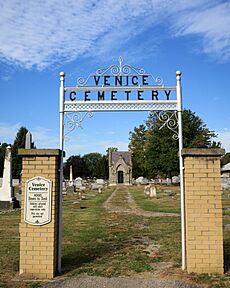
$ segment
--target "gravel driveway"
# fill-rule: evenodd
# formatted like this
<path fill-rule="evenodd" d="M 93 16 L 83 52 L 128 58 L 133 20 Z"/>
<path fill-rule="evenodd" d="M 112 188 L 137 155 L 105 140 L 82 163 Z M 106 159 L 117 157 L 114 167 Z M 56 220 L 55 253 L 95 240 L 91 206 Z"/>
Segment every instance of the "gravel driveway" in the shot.
<path fill-rule="evenodd" d="M 203 286 L 199 286 L 178 280 L 156 279 L 146 279 L 126 277 L 112 277 L 110 278 L 94 276 L 81 275 L 77 276 L 60 280 L 56 280 L 44 285 L 43 288 L 101 288 L 198 288 Z"/>

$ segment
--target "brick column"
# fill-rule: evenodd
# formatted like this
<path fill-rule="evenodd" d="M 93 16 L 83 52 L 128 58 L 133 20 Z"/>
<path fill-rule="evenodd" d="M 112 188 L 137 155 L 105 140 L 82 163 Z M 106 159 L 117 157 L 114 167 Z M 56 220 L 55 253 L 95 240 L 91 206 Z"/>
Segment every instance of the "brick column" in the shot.
<path fill-rule="evenodd" d="M 59 222 L 59 172 L 60 150 L 56 149 L 19 149 L 19 155 L 22 155 L 22 179 L 21 177 L 22 184 L 21 221 L 19 230 L 20 232 L 20 274 L 33 278 L 46 279 L 53 278 L 57 270 L 57 261 Z M 25 197 L 26 181 L 35 177 L 42 177 L 51 181 L 51 212 L 50 221 L 48 224 L 40 225 L 29 224 L 25 222 Z M 34 211 L 37 209 L 31 209 Z"/>
<path fill-rule="evenodd" d="M 186 217 L 185 221 L 186 225 L 186 255 L 187 269 L 188 273 L 194 272 L 197 273 L 215 273 L 222 274 L 224 273 L 223 252 L 223 235 L 221 190 L 220 175 L 220 158 L 224 153 L 224 149 L 183 149 L 182 154 L 184 161 L 185 193 L 185 213 Z"/>

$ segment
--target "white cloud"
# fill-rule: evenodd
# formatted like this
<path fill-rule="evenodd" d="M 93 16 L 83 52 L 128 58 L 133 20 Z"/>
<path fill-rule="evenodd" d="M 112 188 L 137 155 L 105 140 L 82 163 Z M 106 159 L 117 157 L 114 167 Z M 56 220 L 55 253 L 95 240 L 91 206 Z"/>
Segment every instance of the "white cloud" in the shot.
<path fill-rule="evenodd" d="M 165 23 L 170 28 L 171 26 L 174 35 L 181 36 L 193 34 L 200 35 L 203 40 L 203 52 L 215 54 L 228 61 L 230 57 L 230 16 L 230 3 L 220 3 L 216 0 L 186 0 L 170 0 L 166 1 L 156 0 L 129 0 L 123 1 L 107 0 L 89 1 L 79 0 L 59 1 L 55 0 L 39 1 L 25 1 L 7 0 L 0 3 L 0 25 L 1 29 L 0 38 L 0 58 L 9 63 L 17 64 L 27 69 L 37 68 L 41 70 L 61 62 L 69 62 L 81 56 L 99 56 L 112 55 L 111 51 L 116 51 L 128 46 L 128 42 L 148 29 L 152 29 L 160 23 Z M 140 49 L 137 42 L 135 50 L 139 48 L 142 55 L 143 49 L 147 52 L 146 45 L 142 45 Z M 147 40 L 143 33 L 143 44 Z"/>
<path fill-rule="evenodd" d="M 124 34 L 122 39 L 127 38 L 127 33 L 134 34 L 136 26 L 135 19 L 150 14 L 148 1 L 140 1 L 136 0 L 120 1 L 107 0 L 95 1 L 74 0 L 66 2 L 61 2 L 56 0 L 42 1 L 30 1 L 29 3 L 25 1 L 19 1 L 9 0 L 1 3 L 0 8 L 1 13 L 0 22 L 1 29 L 0 40 L 1 44 L 0 51 L 0 56 L 6 59 L 10 62 L 15 62 L 28 69 L 34 66 L 39 69 L 42 69 L 61 60 L 66 61 L 71 61 L 91 50 L 98 39 L 98 41 L 109 33 L 120 35 Z M 129 26 L 129 30 L 125 27 L 128 22 L 133 23 Z M 154 2 L 160 2 L 159 0 Z"/>
<path fill-rule="evenodd" d="M 66 153 L 66 158 L 70 157 L 72 155 L 78 155 L 78 154 L 82 155 L 93 152 L 97 152 L 103 154 L 105 154 L 107 149 L 110 147 L 116 147 L 119 149 L 117 150 L 126 151 L 128 150 L 128 142 L 116 140 L 106 140 L 102 141 L 97 139 L 95 139 L 91 142 L 80 139 L 77 143 L 70 139 L 69 141 L 65 141 L 65 147 L 64 149 Z"/>
<path fill-rule="evenodd" d="M 178 15 L 174 17 L 175 22 L 174 27 L 174 31 L 177 36 L 193 35 L 199 35 L 203 40 L 200 45 L 205 53 L 214 55 L 218 56 L 223 61 L 228 61 L 230 58 L 230 16 L 230 3 L 220 3 L 217 1 L 208 1 L 207 5 L 203 6 L 192 7 L 192 9 L 185 9 Z M 213 3 L 211 2 L 217 2 L 217 4 Z"/>
<path fill-rule="evenodd" d="M 0 143 L 6 143 L 13 144 L 15 137 L 20 127 L 22 126 L 21 123 L 12 124 L 6 123 L 0 123 Z"/>
<path fill-rule="evenodd" d="M 43 127 L 35 127 L 35 128 L 30 130 L 30 131 L 32 135 L 32 140 L 37 148 L 59 148 L 59 143 L 58 136 L 53 135 L 51 130 Z M 18 131 L 23 125 L 20 123 L 11 124 L 9 123 L 0 123 L 0 143 L 6 143 L 13 144 L 16 135 Z"/>
<path fill-rule="evenodd" d="M 230 152 L 230 131 L 228 129 L 224 129 L 221 131 L 217 131 L 218 136 L 217 137 L 217 141 L 220 141 L 222 145 L 222 147 L 227 151 L 225 152 Z"/>
<path fill-rule="evenodd" d="M 53 135 L 51 130 L 43 127 L 37 127 L 31 130 L 32 138 L 33 138 L 32 140 L 37 148 L 47 148 L 47 149 L 51 148 L 58 149 L 59 147 L 59 143 L 58 136 L 55 136 Z"/>

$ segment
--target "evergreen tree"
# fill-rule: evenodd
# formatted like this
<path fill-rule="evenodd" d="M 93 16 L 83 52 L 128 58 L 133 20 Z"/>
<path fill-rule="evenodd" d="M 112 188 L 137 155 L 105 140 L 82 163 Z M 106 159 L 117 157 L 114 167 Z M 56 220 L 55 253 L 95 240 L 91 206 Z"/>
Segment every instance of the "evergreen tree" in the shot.
<path fill-rule="evenodd" d="M 19 154 L 18 156 L 18 149 L 21 148 L 25 148 L 26 135 L 28 131 L 29 130 L 25 127 L 21 127 L 18 131 L 15 138 L 14 142 L 12 146 L 12 174 L 13 178 L 15 178 L 19 179 L 22 168 L 22 158 Z M 34 143 L 32 143 L 31 146 L 31 148 L 35 148 Z"/>
<path fill-rule="evenodd" d="M 174 173 L 178 170 L 178 158 L 177 154 L 178 150 L 178 141 L 173 138 L 173 131 L 168 128 L 169 127 L 163 126 L 162 128 L 162 122 L 152 113 L 146 123 L 148 131 L 147 138 L 146 149 L 145 154 L 146 152 L 146 160 L 147 158 L 146 164 L 147 176 L 152 179 L 158 175 L 164 175 L 171 178 Z M 173 121 L 173 119 L 170 120 Z"/>

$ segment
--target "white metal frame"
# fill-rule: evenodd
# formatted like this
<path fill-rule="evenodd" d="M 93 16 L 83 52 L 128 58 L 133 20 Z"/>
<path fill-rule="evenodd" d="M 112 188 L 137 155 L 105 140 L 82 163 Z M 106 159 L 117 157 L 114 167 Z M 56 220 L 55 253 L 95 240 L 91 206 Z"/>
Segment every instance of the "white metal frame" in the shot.
<path fill-rule="evenodd" d="M 155 111 L 158 118 L 164 122 L 162 127 L 166 125 L 170 129 L 175 133 L 179 132 L 173 138 L 179 140 L 179 153 L 180 175 L 181 207 L 181 221 L 182 261 L 182 269 L 184 270 L 186 266 L 185 245 L 185 219 L 184 188 L 183 159 L 181 153 L 183 147 L 182 124 L 182 104 L 181 81 L 181 71 L 176 71 L 176 87 L 165 87 L 160 77 L 154 78 L 151 74 L 147 74 L 152 77 L 154 83 L 150 86 L 131 86 L 127 87 L 98 86 L 94 86 L 87 84 L 91 74 L 86 80 L 80 77 L 77 81 L 78 85 L 77 87 L 65 87 L 65 76 L 64 71 L 60 73 L 60 146 L 61 153 L 60 174 L 60 194 L 59 217 L 59 237 L 58 260 L 58 271 L 61 272 L 61 256 L 62 234 L 62 191 L 63 169 L 63 162 L 64 140 L 65 135 L 64 128 L 64 116 L 70 113 L 81 113 L 72 117 L 69 117 L 70 131 L 65 134 L 67 134 L 77 127 L 81 127 L 82 122 L 86 116 L 92 117 L 92 112 L 111 111 Z M 176 100 L 127 100 L 122 100 L 110 101 L 106 100 L 100 101 L 65 101 L 65 92 L 70 91 L 88 91 L 86 90 L 97 91 L 108 91 L 115 90 L 119 91 L 128 90 L 144 90 L 167 90 L 176 91 Z M 105 75 L 109 71 L 113 76 L 120 75 L 129 75 L 132 69 L 137 75 L 145 75 L 145 71 L 128 65 L 122 65 L 122 59 L 120 56 L 119 61 L 119 65 L 112 65 L 107 68 L 97 70 L 96 75 Z M 175 111 L 178 123 L 171 128 L 170 124 L 172 122 L 166 114 L 160 115 L 167 111 Z M 81 112 L 86 112 L 82 117 Z"/>

